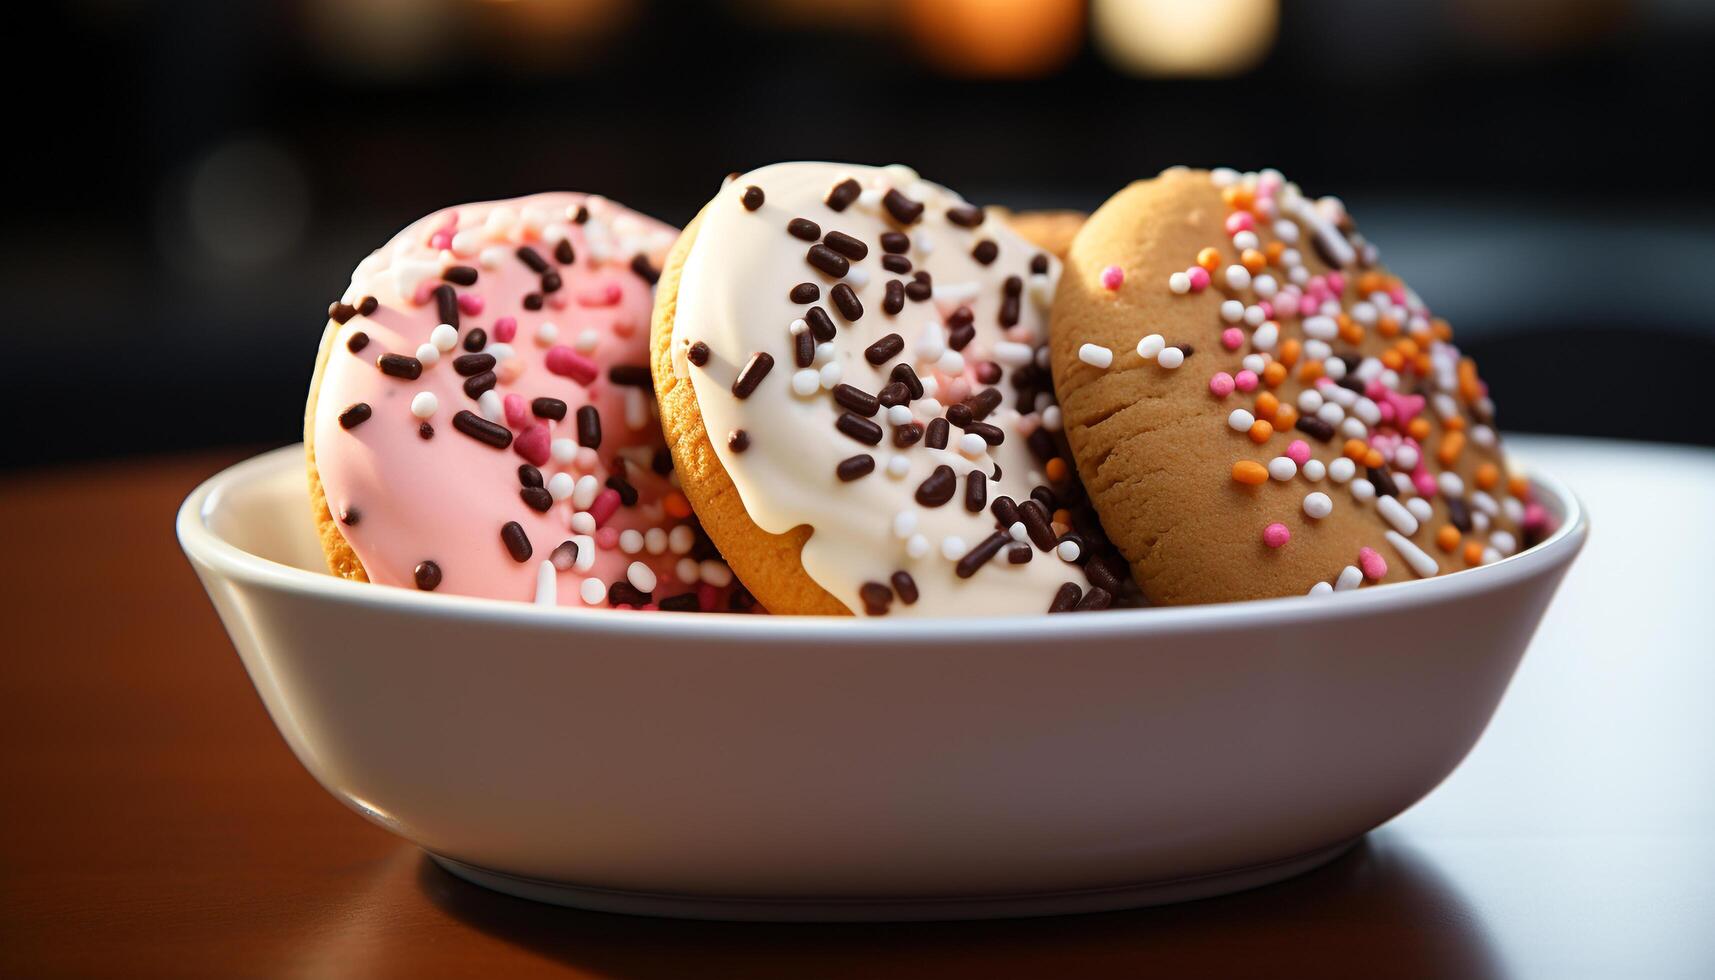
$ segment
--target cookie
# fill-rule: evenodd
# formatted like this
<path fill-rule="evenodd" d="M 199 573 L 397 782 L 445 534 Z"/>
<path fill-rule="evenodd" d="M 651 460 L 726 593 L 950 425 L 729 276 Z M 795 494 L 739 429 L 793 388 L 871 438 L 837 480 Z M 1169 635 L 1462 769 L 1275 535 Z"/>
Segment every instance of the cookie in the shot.
<path fill-rule="evenodd" d="M 1014 212 L 992 206 L 989 210 L 992 217 L 997 218 L 1030 243 L 1061 260 L 1065 259 L 1072 241 L 1087 217 L 1083 212 L 1071 210 L 1049 210 Z"/>
<path fill-rule="evenodd" d="M 772 613 L 1008 616 L 1068 607 L 1102 608 L 1113 600 L 1114 570 L 1091 560 L 1101 546 L 1098 527 L 1075 527 L 1076 483 L 1051 431 L 1058 424 L 1045 365 L 1047 310 L 1059 263 L 947 189 L 925 182 L 908 168 L 786 162 L 734 177 L 687 228 L 666 261 L 655 307 L 652 363 L 664 430 L 682 483 L 706 531 L 743 582 Z"/>
<path fill-rule="evenodd" d="M 733 577 L 693 520 L 688 502 L 675 487 L 654 407 L 648 365 L 648 325 L 658 264 L 675 235 L 673 228 L 592 195 L 555 193 L 441 210 L 412 224 L 358 266 L 343 297 L 331 306 L 306 410 L 305 433 L 314 516 L 331 571 L 348 579 L 468 595 L 574 606 L 623 606 L 687 610 L 725 608 Z"/>
<path fill-rule="evenodd" d="M 1088 219 L 1073 241 L 1052 312 L 1052 366 L 1066 434 L 1096 512 L 1152 604 L 1183 604 L 1326 592 L 1437 575 L 1500 559 L 1545 531 L 1548 520 L 1523 479 L 1508 474 L 1494 426 L 1494 406 L 1474 364 L 1453 345 L 1451 328 L 1381 263 L 1336 198 L 1310 199 L 1272 170 L 1256 174 L 1176 168 L 1121 190 Z"/>

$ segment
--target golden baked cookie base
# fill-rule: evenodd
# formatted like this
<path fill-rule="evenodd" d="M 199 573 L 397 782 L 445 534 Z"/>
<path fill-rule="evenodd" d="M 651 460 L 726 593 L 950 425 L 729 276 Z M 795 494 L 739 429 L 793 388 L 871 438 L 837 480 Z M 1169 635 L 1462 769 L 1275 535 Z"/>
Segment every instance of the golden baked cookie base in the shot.
<path fill-rule="evenodd" d="M 336 576 L 354 581 L 369 581 L 366 572 L 355 552 L 340 531 L 337 519 L 333 516 L 316 466 L 314 445 L 315 415 L 321 383 L 338 334 L 338 326 L 330 321 L 324 332 L 311 382 L 305 411 L 304 440 L 311 507 L 319 541 L 330 570 Z"/>
<path fill-rule="evenodd" d="M 1002 208 L 995 207 L 989 209 L 1015 232 L 1038 248 L 1063 261 L 1067 255 L 1072 241 L 1088 217 L 1082 212 L 1071 210 L 1051 210 L 1012 212 Z"/>

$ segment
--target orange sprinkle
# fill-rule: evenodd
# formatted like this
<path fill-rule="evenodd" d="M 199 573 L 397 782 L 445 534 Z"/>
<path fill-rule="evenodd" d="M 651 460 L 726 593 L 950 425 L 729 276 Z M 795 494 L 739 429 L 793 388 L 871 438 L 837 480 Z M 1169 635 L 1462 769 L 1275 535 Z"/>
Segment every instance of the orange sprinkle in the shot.
<path fill-rule="evenodd" d="M 1267 442 L 1273 434 L 1274 429 L 1271 423 L 1265 420 L 1257 419 L 1249 430 L 1248 434 L 1252 442 L 1260 445 Z"/>
<path fill-rule="evenodd" d="M 1370 294 L 1384 290 L 1388 287 L 1387 278 L 1379 272 L 1364 272 L 1358 279 L 1357 284 L 1358 291 L 1361 296 L 1367 298 Z"/>
<path fill-rule="evenodd" d="M 1419 353 L 1413 360 L 1412 365 L 1418 374 L 1426 376 L 1429 374 L 1431 367 L 1431 361 L 1428 353 Z"/>
<path fill-rule="evenodd" d="M 1348 316 L 1342 313 L 1338 319 L 1339 325 L 1339 334 L 1342 340 L 1354 345 L 1360 344 L 1364 338 L 1365 334 L 1364 327 Z"/>
<path fill-rule="evenodd" d="M 1060 508 L 1055 511 L 1052 518 L 1053 523 L 1070 526 L 1070 512 L 1065 508 Z"/>
<path fill-rule="evenodd" d="M 1399 332 L 1400 326 L 1397 320 L 1390 316 L 1383 316 L 1377 322 L 1376 327 L 1378 334 L 1385 338 L 1391 338 L 1396 336 Z"/>
<path fill-rule="evenodd" d="M 1458 368 L 1458 379 L 1460 394 L 1468 402 L 1474 402 L 1482 396 L 1481 385 L 1477 375 L 1476 366 L 1473 360 L 1469 358 L 1463 358 L 1460 362 Z"/>
<path fill-rule="evenodd" d="M 1399 339 L 1394 346 L 1404 356 L 1408 358 L 1415 358 L 1420 351 L 1418 344 L 1412 338 L 1407 337 Z"/>
<path fill-rule="evenodd" d="M 1254 248 L 1244 250 L 1241 254 L 1240 263 L 1254 275 L 1264 270 L 1267 266 L 1267 261 L 1262 252 Z"/>
<path fill-rule="evenodd" d="M 1241 460 L 1234 463 L 1231 472 L 1233 480 L 1242 484 L 1255 486 L 1265 484 L 1270 477 L 1265 466 L 1252 460 Z"/>
<path fill-rule="evenodd" d="M 1494 489 L 1498 483 L 1500 474 L 1498 468 L 1492 463 L 1485 462 L 1478 467 L 1474 474 L 1474 481 L 1478 488 L 1486 491 Z"/>
<path fill-rule="evenodd" d="M 1300 356 L 1302 349 L 1301 341 L 1296 338 L 1288 338 L 1280 343 L 1278 358 L 1280 362 L 1289 368 L 1295 364 Z"/>
<path fill-rule="evenodd" d="M 1354 438 L 1346 441 L 1343 448 L 1343 455 L 1355 462 L 1361 462 L 1368 456 L 1369 446 L 1362 440 Z"/>
<path fill-rule="evenodd" d="M 1451 466 L 1456 462 L 1464 447 L 1465 437 L 1462 431 L 1455 430 L 1447 432 L 1438 448 L 1437 457 L 1444 466 Z"/>
<path fill-rule="evenodd" d="M 1449 323 L 1445 319 L 1439 318 L 1435 318 L 1431 323 L 1431 330 L 1435 338 L 1444 341 L 1451 341 L 1453 333 Z"/>
<path fill-rule="evenodd" d="M 1463 416 L 1456 415 L 1444 420 L 1443 425 L 1448 431 L 1463 431 L 1466 426 L 1466 422 Z"/>
<path fill-rule="evenodd" d="M 1049 460 L 1045 466 L 1045 474 L 1050 482 L 1061 482 L 1067 475 L 1067 466 L 1062 458 L 1056 457 Z"/>
<path fill-rule="evenodd" d="M 1523 499 L 1528 500 L 1531 495 L 1531 490 L 1528 478 L 1521 474 L 1516 474 L 1509 477 L 1508 488 L 1511 495 Z"/>
<path fill-rule="evenodd" d="M 1277 240 L 1269 242 L 1265 247 L 1264 251 L 1270 264 L 1279 266 L 1286 247 L 1283 242 Z"/>
<path fill-rule="evenodd" d="M 1259 418 L 1273 420 L 1280 406 L 1279 400 L 1272 392 L 1262 391 L 1256 398 L 1254 415 Z"/>
<path fill-rule="evenodd" d="M 1214 247 L 1205 247 L 1199 251 L 1196 257 L 1196 264 L 1212 273 L 1217 269 L 1220 263 L 1220 254 Z"/>
<path fill-rule="evenodd" d="M 1466 544 L 1464 550 L 1464 557 L 1467 564 L 1472 565 L 1477 565 L 1481 563 L 1483 549 L 1482 545 L 1478 542 L 1473 541 Z"/>
<path fill-rule="evenodd" d="M 1323 362 L 1319 360 L 1305 360 L 1299 368 L 1298 375 L 1300 381 L 1308 384 L 1323 376 L 1324 372 Z"/>
<path fill-rule="evenodd" d="M 1270 387 L 1277 387 L 1285 380 L 1287 372 L 1286 366 L 1279 362 L 1272 362 L 1265 366 L 1263 377 L 1264 382 Z"/>
<path fill-rule="evenodd" d="M 672 490 L 665 497 L 663 503 L 666 513 L 673 518 L 682 519 L 691 516 L 692 509 L 686 497 L 681 491 Z"/>
<path fill-rule="evenodd" d="M 1396 371 L 1400 370 L 1404 364 L 1404 356 L 1396 349 L 1390 349 L 1383 352 L 1380 359 L 1387 368 Z"/>
<path fill-rule="evenodd" d="M 1456 527 L 1449 524 L 1441 527 L 1437 532 L 1435 540 L 1438 547 L 1444 552 L 1453 553 L 1457 548 L 1462 538 L 1461 534 Z"/>
<path fill-rule="evenodd" d="M 1298 411 L 1291 404 L 1281 404 L 1276 410 L 1271 420 L 1277 430 L 1284 431 L 1291 430 L 1298 418 Z"/>
<path fill-rule="evenodd" d="M 1365 466 L 1371 468 L 1378 468 L 1383 465 L 1385 459 L 1379 449 L 1370 448 L 1367 452 L 1363 461 Z"/>
<path fill-rule="evenodd" d="M 1251 189 L 1239 184 L 1234 184 L 1224 189 L 1222 195 L 1225 202 L 1236 210 L 1248 210 L 1254 205 L 1254 193 Z"/>
<path fill-rule="evenodd" d="M 1428 419 L 1422 416 L 1418 416 L 1411 421 L 1408 426 L 1408 435 L 1420 442 L 1426 439 L 1430 433 L 1431 427 Z"/>

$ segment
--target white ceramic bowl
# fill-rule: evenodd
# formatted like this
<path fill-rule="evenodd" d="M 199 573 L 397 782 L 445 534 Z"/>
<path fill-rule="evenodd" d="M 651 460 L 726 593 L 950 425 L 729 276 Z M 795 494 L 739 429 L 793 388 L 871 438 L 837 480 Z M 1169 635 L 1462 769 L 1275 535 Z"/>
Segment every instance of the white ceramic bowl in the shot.
<path fill-rule="evenodd" d="M 1580 504 L 1561 484 L 1539 475 L 1535 485 L 1563 525 L 1546 543 L 1492 565 L 1435 579 L 1321 597 L 1002 620 L 870 620 L 565 610 L 346 582 L 327 575 L 310 520 L 301 447 L 285 447 L 225 470 L 191 493 L 178 514 L 178 534 L 280 732 L 321 785 L 367 818 L 423 847 L 456 874 L 510 893 L 592 909 L 715 918 L 928 919 L 1088 911 L 1194 898 L 1277 880 L 1325 861 L 1432 790 L 1468 752 L 1489 720 L 1557 585 L 1588 534 Z"/>

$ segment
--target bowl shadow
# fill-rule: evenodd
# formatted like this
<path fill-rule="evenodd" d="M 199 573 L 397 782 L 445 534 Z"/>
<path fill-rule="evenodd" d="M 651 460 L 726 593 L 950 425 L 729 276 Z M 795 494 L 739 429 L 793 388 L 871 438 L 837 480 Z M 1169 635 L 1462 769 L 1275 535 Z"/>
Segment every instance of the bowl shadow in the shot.
<path fill-rule="evenodd" d="M 539 904 L 489 891 L 448 874 L 425 854 L 419 858 L 417 885 L 440 910 L 479 931 L 539 955 L 598 975 L 628 978 L 730 977 L 763 978 L 917 977 L 1164 976 L 1502 977 L 1506 972 L 1494 943 L 1470 904 L 1430 860 L 1400 836 L 1384 830 L 1372 834 L 1341 858 L 1297 878 L 1245 892 L 1168 906 L 1062 917 L 927 923 L 782 924 L 673 920 L 590 912 Z"/>

